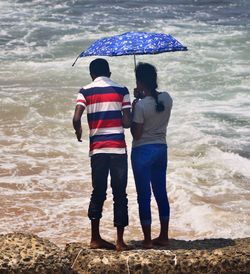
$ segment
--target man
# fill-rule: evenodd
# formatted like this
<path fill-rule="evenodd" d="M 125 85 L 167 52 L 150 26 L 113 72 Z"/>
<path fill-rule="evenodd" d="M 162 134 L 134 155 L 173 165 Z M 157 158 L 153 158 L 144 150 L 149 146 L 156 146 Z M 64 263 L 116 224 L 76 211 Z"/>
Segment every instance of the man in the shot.
<path fill-rule="evenodd" d="M 81 118 L 84 110 L 87 109 L 87 117 L 90 133 L 90 151 L 92 175 L 92 185 L 93 189 L 88 210 L 88 216 L 91 221 L 91 237 L 90 248 L 97 248 L 115 249 L 119 251 L 126 250 L 127 246 L 123 241 L 124 227 L 128 225 L 128 215 L 126 187 L 127 185 L 127 156 L 124 132 L 124 128 L 129 128 L 131 121 L 131 107 L 128 89 L 114 82 L 110 78 L 111 73 L 108 62 L 104 59 L 98 58 L 91 62 L 89 68 L 91 77 L 93 82 L 79 90 L 73 121 L 73 125 L 77 139 L 81 142 L 82 129 L 81 126 Z M 117 237 L 116 246 L 108 242 L 101 238 L 99 230 L 99 226 L 102 213 L 103 204 L 106 198 L 107 182 L 107 178 L 110 171 L 111 184 L 114 201 L 114 226 L 117 227 Z"/>

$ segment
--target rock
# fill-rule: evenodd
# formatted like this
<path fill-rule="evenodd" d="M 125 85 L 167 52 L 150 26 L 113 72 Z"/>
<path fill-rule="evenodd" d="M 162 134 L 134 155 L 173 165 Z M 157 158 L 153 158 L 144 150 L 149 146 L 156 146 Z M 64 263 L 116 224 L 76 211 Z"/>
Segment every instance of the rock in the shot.
<path fill-rule="evenodd" d="M 229 274 L 250 274 L 250 238 L 232 240 L 230 239 L 211 239 L 191 241 L 174 240 L 170 240 L 168 249 L 161 248 L 146 250 L 140 249 L 139 243 L 133 242 L 133 250 L 121 252 L 108 251 L 102 250 L 89 250 L 86 246 L 79 243 L 67 244 L 65 251 L 72 255 L 72 260 L 77 258 L 74 263 L 74 269 L 78 274 L 95 273 L 101 274 L 108 273 L 116 274 L 129 273 L 144 274 L 148 273 L 161 274 L 178 274 L 182 273 L 193 274 L 218 274 L 222 273 Z"/>
<path fill-rule="evenodd" d="M 132 250 L 120 252 L 96 249 L 92 250 L 82 243 L 68 243 L 64 251 L 49 241 L 34 235 L 19 233 L 10 233 L 12 234 L 0 235 L 0 274 L 74 274 L 85 274 L 89 273 L 102 274 L 121 274 L 126 273 L 145 274 L 149 273 L 160 274 L 179 274 L 183 273 L 202 274 L 250 274 L 250 238 L 238 239 L 210 239 L 190 241 L 177 240 L 171 239 L 167 248 L 158 248 L 147 250 L 142 250 L 139 242 L 130 242 Z"/>
<path fill-rule="evenodd" d="M 4 235 L 0 235 L 0 274 L 17 274 L 22 273 L 29 274 L 33 274 L 37 273 L 42 274 L 49 273 L 53 274 L 66 273 L 70 273 L 71 263 L 66 253 L 64 252 L 58 247 L 49 241 L 41 238 L 37 236 L 29 234 L 17 233 L 12 233 Z"/>

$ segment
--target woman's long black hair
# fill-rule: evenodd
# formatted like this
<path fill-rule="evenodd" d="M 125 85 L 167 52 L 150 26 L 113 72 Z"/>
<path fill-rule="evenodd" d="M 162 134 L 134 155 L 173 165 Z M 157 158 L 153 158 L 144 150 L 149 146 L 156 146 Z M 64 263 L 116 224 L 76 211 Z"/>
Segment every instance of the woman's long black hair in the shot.
<path fill-rule="evenodd" d="M 152 65 L 147 63 L 139 63 L 136 67 L 135 72 L 136 76 L 136 80 L 140 81 L 142 83 L 150 90 L 151 94 L 151 96 L 155 99 L 156 105 L 156 110 L 157 112 L 161 112 L 164 111 L 165 108 L 163 103 L 158 101 L 158 93 L 156 90 L 157 86 L 158 88 L 157 79 L 157 72 L 156 68 Z"/>

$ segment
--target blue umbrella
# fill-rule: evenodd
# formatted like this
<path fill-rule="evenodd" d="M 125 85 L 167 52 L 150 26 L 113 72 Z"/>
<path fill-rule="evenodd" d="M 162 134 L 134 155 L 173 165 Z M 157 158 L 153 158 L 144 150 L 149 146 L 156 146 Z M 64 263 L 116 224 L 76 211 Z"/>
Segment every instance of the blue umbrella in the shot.
<path fill-rule="evenodd" d="M 157 33 L 139 32 L 127 32 L 120 35 L 117 35 L 100 39 L 91 44 L 85 51 L 81 52 L 79 56 L 76 59 L 72 66 L 74 65 L 79 57 L 94 56 L 113 56 L 130 55 L 134 55 L 134 62 L 135 60 L 135 55 L 152 54 L 158 54 L 163 52 L 186 51 L 187 47 L 184 46 L 170 34 Z"/>

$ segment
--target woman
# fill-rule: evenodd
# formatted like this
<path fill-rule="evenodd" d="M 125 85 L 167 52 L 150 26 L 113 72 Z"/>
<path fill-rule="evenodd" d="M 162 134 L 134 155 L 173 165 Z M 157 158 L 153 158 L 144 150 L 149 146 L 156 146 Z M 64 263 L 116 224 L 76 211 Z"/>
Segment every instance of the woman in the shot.
<path fill-rule="evenodd" d="M 133 138 L 132 151 L 131 158 L 137 193 L 137 198 L 139 206 L 139 215 L 144 237 L 143 246 L 146 248 L 151 248 L 153 244 L 160 245 L 166 245 L 168 241 L 169 211 L 170 212 L 166 188 L 167 151 L 166 135 L 167 127 L 171 113 L 172 103 L 172 99 L 167 92 L 159 92 L 155 89 L 158 87 L 157 82 L 157 72 L 155 67 L 147 63 L 139 63 L 136 68 L 136 87 L 134 91 L 135 99 L 133 103 L 133 122 L 131 127 L 131 131 Z M 158 206 L 160 222 L 160 232 L 158 237 L 152 241 L 151 236 L 151 210 L 150 206 L 151 194 L 151 186 Z"/>

